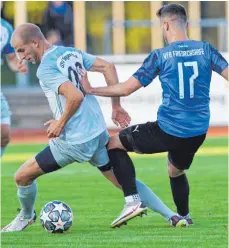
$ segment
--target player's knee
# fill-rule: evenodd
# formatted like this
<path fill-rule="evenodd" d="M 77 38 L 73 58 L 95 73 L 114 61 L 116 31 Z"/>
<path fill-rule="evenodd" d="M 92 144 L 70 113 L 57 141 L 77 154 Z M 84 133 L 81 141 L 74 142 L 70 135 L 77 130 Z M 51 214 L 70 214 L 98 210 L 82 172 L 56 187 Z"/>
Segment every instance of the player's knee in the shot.
<path fill-rule="evenodd" d="M 14 176 L 15 183 L 19 186 L 25 186 L 31 184 L 31 180 L 32 182 L 33 180 L 32 181 L 30 177 L 29 178 L 25 171 L 17 171 Z"/>
<path fill-rule="evenodd" d="M 177 168 L 169 161 L 168 162 L 168 173 L 170 177 L 177 177 L 183 174 L 184 172 L 184 171 Z"/>
<path fill-rule="evenodd" d="M 116 134 L 115 135 L 110 137 L 109 144 L 108 142 L 107 149 L 109 150 L 117 148 L 125 150 L 125 149 L 122 145 L 119 138 L 119 134 L 120 133 Z"/>
<path fill-rule="evenodd" d="M 14 179 L 17 185 L 22 186 L 30 185 L 35 179 L 44 174 L 44 173 L 40 167 L 35 159 L 36 158 L 31 158 L 24 163 L 16 173 L 14 177 Z"/>

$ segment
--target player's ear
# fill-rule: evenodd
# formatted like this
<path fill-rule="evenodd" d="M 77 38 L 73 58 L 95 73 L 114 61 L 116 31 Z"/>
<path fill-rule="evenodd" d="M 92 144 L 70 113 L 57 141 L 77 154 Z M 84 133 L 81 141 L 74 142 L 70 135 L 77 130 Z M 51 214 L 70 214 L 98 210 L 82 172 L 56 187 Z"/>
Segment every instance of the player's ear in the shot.
<path fill-rule="evenodd" d="M 166 32 L 167 31 L 169 30 L 169 23 L 168 22 L 164 22 L 164 26 Z"/>
<path fill-rule="evenodd" d="M 33 46 L 37 48 L 38 46 L 38 42 L 35 40 L 33 40 L 32 43 Z"/>
<path fill-rule="evenodd" d="M 187 21 L 186 26 L 186 31 L 188 32 L 189 27 L 189 23 Z"/>

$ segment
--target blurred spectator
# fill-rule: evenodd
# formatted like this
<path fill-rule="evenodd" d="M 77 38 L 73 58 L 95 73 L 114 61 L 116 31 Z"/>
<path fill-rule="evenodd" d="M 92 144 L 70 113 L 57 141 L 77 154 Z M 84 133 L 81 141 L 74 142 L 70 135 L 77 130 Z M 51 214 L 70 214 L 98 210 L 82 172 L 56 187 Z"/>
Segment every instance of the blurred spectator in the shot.
<path fill-rule="evenodd" d="M 48 7 L 44 14 L 42 24 L 42 30 L 47 39 L 48 39 L 55 44 L 61 44 L 65 46 L 74 46 L 73 31 L 73 12 L 71 7 L 67 2 L 61 1 L 52 1 L 54 2 L 50 2 Z M 60 37 L 60 40 L 57 40 L 58 36 Z M 51 32 L 51 37 L 50 34 L 50 30 Z"/>
<path fill-rule="evenodd" d="M 46 37 L 49 43 L 53 45 L 62 45 L 62 43 L 60 33 L 58 30 L 51 30 L 47 32 Z"/>

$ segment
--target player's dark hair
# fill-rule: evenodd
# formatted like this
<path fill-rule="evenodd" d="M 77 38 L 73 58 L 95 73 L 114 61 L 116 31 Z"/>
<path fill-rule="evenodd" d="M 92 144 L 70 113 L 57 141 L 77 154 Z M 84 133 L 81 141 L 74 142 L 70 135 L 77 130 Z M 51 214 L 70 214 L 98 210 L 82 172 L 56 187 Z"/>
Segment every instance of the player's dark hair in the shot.
<path fill-rule="evenodd" d="M 184 6 L 180 4 L 169 4 L 161 7 L 156 13 L 159 18 L 167 16 L 171 16 L 175 15 L 176 16 L 181 20 L 186 23 L 187 21 L 187 14 L 186 10 Z"/>

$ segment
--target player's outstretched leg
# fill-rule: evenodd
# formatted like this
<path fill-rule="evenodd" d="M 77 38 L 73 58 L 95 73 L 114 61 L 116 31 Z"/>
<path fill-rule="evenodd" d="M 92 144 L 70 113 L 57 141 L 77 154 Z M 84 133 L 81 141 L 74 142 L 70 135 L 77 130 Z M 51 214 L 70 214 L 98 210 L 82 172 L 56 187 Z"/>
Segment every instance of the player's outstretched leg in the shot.
<path fill-rule="evenodd" d="M 168 161 L 168 170 L 170 178 L 170 183 L 174 202 L 177 208 L 177 212 L 180 216 L 186 220 L 189 225 L 193 225 L 193 222 L 189 213 L 189 185 L 188 180 L 184 171 L 178 169 L 174 166 Z"/>
<path fill-rule="evenodd" d="M 2 232 L 9 232 L 20 231 L 24 230 L 27 226 L 31 225 L 36 219 L 36 214 L 34 210 L 34 206 L 37 192 L 37 188 L 36 181 L 34 181 L 36 178 L 44 173 L 40 168 L 37 163 L 35 159 L 36 158 L 32 158 L 19 168 L 15 175 L 15 181 L 18 187 L 18 191 L 17 193 L 19 201 L 21 206 L 21 210 L 20 212 L 12 222 L 5 226 L 2 230 Z"/>
<path fill-rule="evenodd" d="M 183 218 L 181 217 L 166 206 L 156 194 L 155 195 L 153 191 L 142 182 L 140 180 L 136 180 L 137 189 L 139 193 L 141 199 L 145 204 L 148 208 L 160 214 L 168 221 L 169 225 L 173 226 L 174 227 L 187 227 L 188 225 L 187 221 Z"/>
<path fill-rule="evenodd" d="M 126 203 L 123 210 L 118 217 L 111 224 L 112 228 L 116 227 L 120 227 L 121 225 L 125 224 L 130 220 L 136 217 L 136 216 L 140 216 L 146 213 L 147 208 L 141 200 L 137 191 L 136 185 L 135 174 L 135 170 L 132 162 L 127 152 L 121 149 L 113 149 L 108 151 L 110 162 L 112 165 L 114 173 L 119 183 L 122 187 L 124 194 Z"/>

